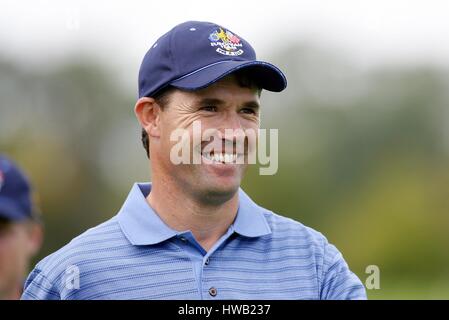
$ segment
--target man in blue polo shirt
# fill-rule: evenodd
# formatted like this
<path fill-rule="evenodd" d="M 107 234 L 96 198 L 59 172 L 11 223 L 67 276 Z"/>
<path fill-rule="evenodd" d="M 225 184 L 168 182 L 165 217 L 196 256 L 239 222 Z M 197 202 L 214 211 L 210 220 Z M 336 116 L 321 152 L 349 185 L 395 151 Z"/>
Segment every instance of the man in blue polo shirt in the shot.
<path fill-rule="evenodd" d="M 26 283 L 23 299 L 315 299 L 366 299 L 366 294 L 362 283 L 349 269 L 341 254 L 322 234 L 297 222 L 274 213 L 255 204 L 240 187 L 242 179 L 254 146 L 245 134 L 259 128 L 259 98 L 262 89 L 279 92 L 286 88 L 286 79 L 282 72 L 272 64 L 256 60 L 255 51 L 248 42 L 228 29 L 213 23 L 190 21 L 178 25 L 157 40 L 144 57 L 139 74 L 139 97 L 134 110 L 142 128 L 142 140 L 151 164 L 152 183 L 135 183 L 119 213 L 108 221 L 83 233 L 64 247 L 41 261 L 30 274 Z M 182 145 L 174 139 L 181 130 Z M 200 139 L 195 139 L 198 129 L 195 124 L 200 124 Z M 179 150 L 183 161 L 179 162 Z"/>

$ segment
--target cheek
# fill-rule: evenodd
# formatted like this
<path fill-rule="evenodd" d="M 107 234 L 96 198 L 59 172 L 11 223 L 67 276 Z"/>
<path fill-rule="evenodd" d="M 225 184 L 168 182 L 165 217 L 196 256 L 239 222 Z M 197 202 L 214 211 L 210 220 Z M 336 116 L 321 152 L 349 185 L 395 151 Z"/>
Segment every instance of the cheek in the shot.
<path fill-rule="evenodd" d="M 201 117 L 195 114 L 181 115 L 171 114 L 165 117 L 161 123 L 161 139 L 163 142 L 164 146 L 176 144 L 176 141 L 170 141 L 171 136 L 176 137 L 180 136 L 184 132 L 188 132 L 190 136 L 193 131 L 193 123 L 199 120 L 203 126 L 203 122 Z"/>
<path fill-rule="evenodd" d="M 8 265 L 15 265 L 17 262 L 21 252 L 25 249 L 21 248 L 22 244 L 22 240 L 16 233 L 12 233 L 4 236 L 0 240 L 0 264 L 4 267 Z"/>
<path fill-rule="evenodd" d="M 256 116 L 249 118 L 244 118 L 241 120 L 241 124 L 243 128 L 248 129 L 258 130 L 260 126 L 260 117 Z"/>

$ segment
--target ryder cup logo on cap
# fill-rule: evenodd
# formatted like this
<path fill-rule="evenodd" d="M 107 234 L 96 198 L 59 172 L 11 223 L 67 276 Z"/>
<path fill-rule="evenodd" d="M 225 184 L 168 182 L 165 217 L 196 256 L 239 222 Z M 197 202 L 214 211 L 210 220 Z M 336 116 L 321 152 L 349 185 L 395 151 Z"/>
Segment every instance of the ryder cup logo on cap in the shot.
<path fill-rule="evenodd" d="M 226 76 L 238 70 L 243 69 L 247 70 L 260 88 L 270 91 L 279 92 L 286 88 L 288 82 L 281 70 L 272 64 L 257 59 L 255 49 L 241 36 L 224 27 L 211 22 L 187 21 L 176 26 L 158 39 L 150 48 L 144 57 L 140 67 L 138 81 L 139 97 L 152 97 L 165 88 L 169 86 L 184 90 L 198 90 L 207 87 Z"/>
<path fill-rule="evenodd" d="M 212 47 L 219 46 L 215 51 L 221 54 L 232 56 L 238 56 L 243 54 L 243 50 L 238 48 L 243 47 L 238 37 L 228 30 L 224 31 L 221 27 L 210 34 L 209 38 Z"/>

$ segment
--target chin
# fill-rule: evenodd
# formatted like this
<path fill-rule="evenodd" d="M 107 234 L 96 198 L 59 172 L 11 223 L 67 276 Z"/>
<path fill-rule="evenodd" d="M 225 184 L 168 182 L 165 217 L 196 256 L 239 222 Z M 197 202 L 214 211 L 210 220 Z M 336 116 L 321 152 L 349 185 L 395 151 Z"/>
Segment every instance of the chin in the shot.
<path fill-rule="evenodd" d="M 203 186 L 199 186 L 201 196 L 202 200 L 208 203 L 213 204 L 218 204 L 223 203 L 230 200 L 238 191 L 241 184 L 237 182 L 227 183 L 221 183 L 218 181 L 215 183 L 204 183 Z"/>
<path fill-rule="evenodd" d="M 182 189 L 193 196 L 198 201 L 206 204 L 217 205 L 229 201 L 238 191 L 242 180 L 245 167 L 241 166 L 234 166 L 231 168 L 223 166 L 214 166 L 200 165 L 202 166 L 194 165 L 196 166 L 184 167 L 184 172 L 177 172 L 177 179 Z"/>

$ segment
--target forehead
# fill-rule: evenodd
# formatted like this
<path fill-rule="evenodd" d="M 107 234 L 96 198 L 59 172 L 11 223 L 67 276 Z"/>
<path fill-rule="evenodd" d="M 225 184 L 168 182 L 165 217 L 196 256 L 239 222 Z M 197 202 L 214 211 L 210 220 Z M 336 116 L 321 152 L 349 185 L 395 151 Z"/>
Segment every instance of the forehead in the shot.
<path fill-rule="evenodd" d="M 259 100 L 259 92 L 257 87 L 248 87 L 242 85 L 238 78 L 231 74 L 207 87 L 199 90 L 191 91 L 186 91 L 176 90 L 174 96 L 178 98 L 200 99 L 203 98 L 218 98 L 226 101 L 241 100 Z"/>

